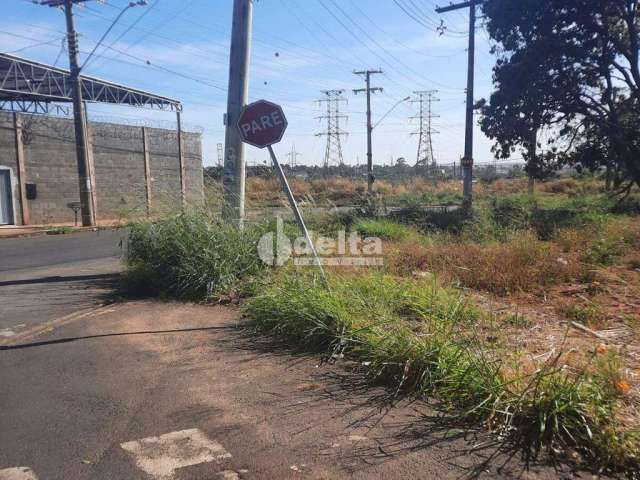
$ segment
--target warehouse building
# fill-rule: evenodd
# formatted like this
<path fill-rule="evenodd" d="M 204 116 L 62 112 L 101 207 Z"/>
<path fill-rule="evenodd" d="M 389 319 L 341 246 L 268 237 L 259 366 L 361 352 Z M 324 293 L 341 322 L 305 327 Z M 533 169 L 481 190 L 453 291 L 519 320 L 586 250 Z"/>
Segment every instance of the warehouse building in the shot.
<path fill-rule="evenodd" d="M 80 206 L 79 180 L 73 120 L 50 113 L 64 111 L 59 107 L 69 101 L 68 71 L 7 55 L 0 54 L 0 177 L 0 225 L 39 225 L 77 222 Z M 178 101 L 92 78 L 84 77 L 83 82 L 84 97 L 87 101 L 165 110 L 177 113 L 178 129 L 164 129 L 104 122 L 89 122 L 87 126 L 89 175 L 92 187 L 91 201 L 99 224 L 157 215 L 203 204 L 203 179 L 201 133 L 181 130 L 180 125 L 181 105 Z"/>

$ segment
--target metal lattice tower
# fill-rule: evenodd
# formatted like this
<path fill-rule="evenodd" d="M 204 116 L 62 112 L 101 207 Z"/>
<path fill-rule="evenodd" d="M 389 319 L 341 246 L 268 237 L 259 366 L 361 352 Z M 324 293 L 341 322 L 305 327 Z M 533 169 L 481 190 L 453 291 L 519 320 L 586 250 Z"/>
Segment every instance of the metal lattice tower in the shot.
<path fill-rule="evenodd" d="M 297 165 L 297 157 L 302 155 L 302 154 L 296 151 L 295 143 L 294 145 L 293 143 L 291 152 L 288 153 L 287 156 L 289 159 L 289 165 L 292 169 L 296 167 Z"/>
<path fill-rule="evenodd" d="M 222 167 L 224 162 L 224 153 L 223 144 L 218 142 L 217 147 L 217 162 L 219 167 Z"/>
<path fill-rule="evenodd" d="M 430 168 L 435 170 L 437 163 L 434 155 L 433 148 L 432 136 L 440 132 L 433 129 L 432 120 L 440 116 L 433 114 L 432 103 L 440 100 L 435 97 L 436 90 L 418 91 L 414 92 L 417 97 L 410 102 L 419 104 L 419 110 L 418 114 L 410 119 L 419 119 L 419 128 L 417 132 L 413 132 L 412 135 L 419 135 L 416 165 L 417 168 L 426 170 Z"/>
<path fill-rule="evenodd" d="M 327 120 L 327 131 L 316 134 L 318 137 L 323 136 L 327 136 L 327 141 L 323 165 L 326 169 L 331 165 L 343 165 L 344 163 L 341 141 L 341 137 L 349 134 L 340 128 L 340 121 L 348 119 L 347 115 L 340 115 L 340 103 L 347 103 L 347 99 L 341 97 L 345 90 L 326 90 L 321 92 L 326 96 L 318 101 L 319 104 L 326 103 L 327 110 L 325 115 L 317 117 L 320 120 Z"/>

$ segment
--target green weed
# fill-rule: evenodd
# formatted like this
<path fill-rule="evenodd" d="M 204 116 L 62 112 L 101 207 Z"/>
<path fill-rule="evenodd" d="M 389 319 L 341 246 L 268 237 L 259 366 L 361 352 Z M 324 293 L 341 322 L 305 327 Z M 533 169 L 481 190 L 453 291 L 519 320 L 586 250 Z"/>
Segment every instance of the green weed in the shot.
<path fill-rule="evenodd" d="M 203 214 L 190 213 L 171 216 L 161 220 L 131 224 L 126 257 L 127 269 L 124 282 L 125 289 L 134 294 L 160 294 L 178 298 L 202 301 L 237 285 L 240 279 L 259 274 L 265 267 L 256 254 L 257 241 L 264 231 L 264 227 L 255 227 L 242 230 Z"/>
<path fill-rule="evenodd" d="M 331 292 L 317 286 L 306 276 L 279 276 L 245 304 L 245 316 L 259 329 L 286 338 L 295 345 L 315 351 L 326 350 L 332 355 L 341 354 L 358 362 L 371 381 L 385 384 L 395 390 L 418 394 L 435 394 L 467 421 L 484 422 L 505 434 L 512 435 L 528 456 L 534 457 L 545 448 L 579 448 L 596 460 L 604 460 L 607 465 L 636 465 L 637 444 L 618 431 L 614 421 L 619 395 L 611 386 L 612 375 L 617 375 L 617 369 L 586 368 L 575 374 L 565 372 L 557 356 L 529 371 L 515 358 L 510 366 L 506 352 L 494 350 L 476 334 L 482 316 L 463 301 L 459 294 L 441 287 L 431 278 L 420 281 L 403 280 L 381 274 L 370 274 L 358 277 L 331 277 Z"/>
<path fill-rule="evenodd" d="M 376 237 L 387 240 L 403 240 L 407 238 L 414 232 L 406 226 L 386 219 L 358 219 L 353 226 L 360 234 L 371 237 Z"/>

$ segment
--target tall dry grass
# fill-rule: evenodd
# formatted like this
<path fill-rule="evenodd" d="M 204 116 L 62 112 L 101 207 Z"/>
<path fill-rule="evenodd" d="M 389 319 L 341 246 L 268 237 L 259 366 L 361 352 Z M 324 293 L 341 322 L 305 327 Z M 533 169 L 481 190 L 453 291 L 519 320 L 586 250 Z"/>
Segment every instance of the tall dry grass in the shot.
<path fill-rule="evenodd" d="M 500 295 L 507 295 L 520 292 L 537 292 L 551 285 L 585 277 L 587 271 L 574 253 L 564 252 L 559 245 L 539 240 L 533 233 L 526 232 L 515 235 L 506 242 L 491 242 L 482 244 L 462 241 L 449 237 L 444 241 L 436 241 L 429 246 L 413 241 L 401 243 L 395 246 L 389 245 L 387 258 L 390 268 L 403 275 L 426 271 L 434 273 L 444 281 L 457 282 L 466 287 L 487 291 Z"/>

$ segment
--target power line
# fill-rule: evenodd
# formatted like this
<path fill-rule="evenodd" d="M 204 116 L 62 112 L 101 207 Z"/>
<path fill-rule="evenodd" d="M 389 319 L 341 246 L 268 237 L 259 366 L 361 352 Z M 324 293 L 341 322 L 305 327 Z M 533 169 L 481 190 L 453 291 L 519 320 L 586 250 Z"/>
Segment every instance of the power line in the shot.
<path fill-rule="evenodd" d="M 131 24 L 115 39 L 105 48 L 105 50 L 109 47 L 111 47 L 115 45 L 134 28 L 156 7 L 160 0 L 156 0 L 150 7 L 144 10 L 140 16 Z M 125 49 L 128 50 L 131 48 L 131 44 Z"/>
<path fill-rule="evenodd" d="M 351 0 L 351 5 L 357 10 L 359 15 L 366 19 L 368 22 L 402 48 L 410 50 L 416 54 L 430 59 L 437 58 L 450 58 L 464 53 L 464 49 L 456 53 L 447 55 L 431 55 L 417 49 L 399 40 L 392 35 L 391 35 L 374 20 L 357 4 L 357 0 Z"/>
<path fill-rule="evenodd" d="M 439 84 L 438 82 L 425 78 L 423 73 L 419 73 L 379 42 L 363 27 L 357 22 L 343 9 L 340 6 L 335 0 L 329 0 L 340 12 L 348 20 L 357 28 L 362 32 L 364 36 L 372 42 L 378 48 L 385 53 L 399 65 L 401 66 L 409 72 L 416 76 L 417 79 L 425 80 L 430 83 Z M 318 1 L 324 5 L 323 0 Z M 447 85 L 441 85 L 445 87 Z"/>

